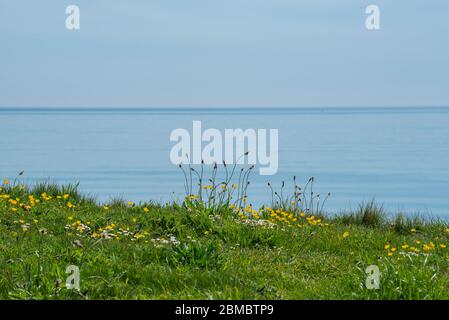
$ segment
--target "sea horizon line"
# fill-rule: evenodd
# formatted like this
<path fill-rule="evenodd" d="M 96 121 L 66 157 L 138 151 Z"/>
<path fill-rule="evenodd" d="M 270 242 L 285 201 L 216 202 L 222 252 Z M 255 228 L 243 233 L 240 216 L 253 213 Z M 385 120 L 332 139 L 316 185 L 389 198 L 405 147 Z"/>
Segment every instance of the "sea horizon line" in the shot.
<path fill-rule="evenodd" d="M 407 112 L 415 113 L 418 112 L 449 112 L 449 106 L 343 106 L 303 107 L 305 106 L 295 107 L 288 106 L 286 107 L 269 107 L 265 106 L 261 107 L 200 107 L 137 107 L 133 106 L 125 107 L 113 107 L 97 106 L 89 107 L 85 106 L 73 107 L 58 107 L 54 106 L 46 107 L 0 107 L 0 113 L 83 113 L 87 112 L 92 113 L 132 113 L 169 114 L 183 114 L 188 113 L 192 114 L 196 113 L 207 114 L 233 113 L 240 114 L 251 114 L 255 112 L 272 114 L 273 112 L 280 113 L 316 114 L 335 113 L 386 113 L 398 112 L 402 113 Z"/>

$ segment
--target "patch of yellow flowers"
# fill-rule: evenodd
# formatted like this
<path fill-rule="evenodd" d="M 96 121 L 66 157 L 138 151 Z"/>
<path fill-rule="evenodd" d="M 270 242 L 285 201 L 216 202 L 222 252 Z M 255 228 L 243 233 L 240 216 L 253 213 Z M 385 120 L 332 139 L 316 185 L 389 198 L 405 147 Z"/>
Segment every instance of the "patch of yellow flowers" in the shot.
<path fill-rule="evenodd" d="M 266 217 L 266 222 L 291 227 L 301 228 L 309 225 L 313 226 L 326 227 L 330 225 L 328 223 L 324 223 L 322 219 L 317 217 L 313 215 L 308 216 L 303 212 L 298 213 L 294 213 L 279 209 L 273 209 L 268 207 L 257 210 L 253 209 L 252 205 L 247 205 L 243 210 L 239 210 L 234 207 L 236 206 L 231 206 L 231 209 L 237 210 L 238 216 L 242 219 L 246 219 L 251 218 L 257 220 L 262 220 L 262 217 Z"/>
<path fill-rule="evenodd" d="M 55 199 L 44 191 L 39 197 L 35 195 L 29 195 L 23 199 L 17 198 L 19 197 L 13 198 L 10 194 L 4 193 L 0 194 L 0 200 L 6 201 L 9 206 L 9 209 L 13 212 L 17 212 L 20 210 L 26 211 L 30 211 L 39 204 L 43 202 L 49 202 Z M 69 194 L 63 194 L 56 197 L 57 200 L 67 200 L 71 197 Z M 70 209 L 77 207 L 69 201 L 64 204 Z M 5 186 L 5 180 L 4 183 Z"/>
<path fill-rule="evenodd" d="M 270 217 L 269 221 L 273 223 L 278 223 L 290 226 L 295 226 L 301 228 L 307 225 L 323 227 L 329 226 L 329 224 L 323 222 L 321 218 L 315 217 L 314 215 L 308 216 L 303 212 L 296 214 L 282 210 L 278 209 L 275 210 L 270 208 L 265 208 L 266 212 L 268 213 Z"/>
<path fill-rule="evenodd" d="M 389 243 L 385 244 L 384 248 L 386 251 L 388 256 L 390 257 L 397 253 L 402 253 L 402 254 L 406 253 L 419 254 L 429 254 L 438 250 L 443 250 L 447 248 L 447 244 L 443 243 L 436 244 L 432 241 L 421 243 L 423 242 L 419 240 L 415 240 L 414 243 L 409 244 L 405 243 L 398 246 L 395 246 Z"/>

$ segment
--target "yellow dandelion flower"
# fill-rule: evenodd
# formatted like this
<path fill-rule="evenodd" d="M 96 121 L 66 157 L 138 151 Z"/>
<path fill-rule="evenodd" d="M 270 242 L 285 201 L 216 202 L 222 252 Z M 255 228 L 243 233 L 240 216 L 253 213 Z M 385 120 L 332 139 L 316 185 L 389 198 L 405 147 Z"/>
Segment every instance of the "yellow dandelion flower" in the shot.
<path fill-rule="evenodd" d="M 347 231 L 345 231 L 342 235 L 342 236 L 344 239 L 349 237 L 350 235 L 351 234 Z"/>

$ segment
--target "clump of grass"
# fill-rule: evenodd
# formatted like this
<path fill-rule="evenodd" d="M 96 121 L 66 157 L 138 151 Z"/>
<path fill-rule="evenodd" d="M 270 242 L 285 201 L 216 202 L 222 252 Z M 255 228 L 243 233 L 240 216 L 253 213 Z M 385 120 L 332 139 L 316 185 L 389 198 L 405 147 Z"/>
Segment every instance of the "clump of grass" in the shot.
<path fill-rule="evenodd" d="M 375 202 L 374 199 L 369 202 L 360 204 L 357 211 L 355 212 L 344 214 L 338 217 L 338 220 L 345 224 L 361 225 L 372 228 L 378 228 L 384 226 L 387 220 L 386 217 L 386 213 L 383 207 Z"/>
<path fill-rule="evenodd" d="M 421 216 L 417 214 L 413 215 L 407 215 L 404 213 L 400 212 L 394 215 L 388 215 L 383 206 L 375 202 L 375 200 L 371 200 L 370 202 L 360 204 L 356 212 L 344 213 L 332 219 L 346 225 L 358 225 L 375 229 L 380 229 L 391 230 L 398 234 L 404 235 L 415 234 L 426 231 L 439 232 L 446 229 L 447 222 L 431 217 L 425 219 Z"/>
<path fill-rule="evenodd" d="M 398 213 L 394 218 L 392 222 L 392 227 L 394 231 L 400 234 L 405 234 L 410 232 L 410 230 L 414 228 L 416 231 L 415 223 L 412 223 L 411 219 L 406 218 L 404 214 L 402 213 Z"/>
<path fill-rule="evenodd" d="M 27 193 L 38 195 L 45 193 L 50 196 L 55 197 L 59 195 L 70 194 L 72 199 L 76 200 L 79 203 L 88 203 L 93 204 L 96 202 L 94 197 L 83 195 L 79 190 L 79 183 L 74 184 L 60 185 L 55 183 L 47 182 L 42 182 L 34 185 L 27 190 Z"/>
<path fill-rule="evenodd" d="M 170 265 L 174 267 L 180 265 L 188 265 L 192 267 L 203 269 L 212 268 L 220 268 L 222 258 L 219 253 L 221 251 L 215 242 L 210 242 L 203 244 L 195 243 L 179 245 L 170 250 L 174 253 L 168 255 L 169 257 L 167 260 Z"/>
<path fill-rule="evenodd" d="M 412 231 L 414 233 L 419 233 L 428 231 L 433 232 L 437 232 L 445 229 L 447 223 L 443 221 L 438 218 L 432 217 L 425 219 L 417 214 L 408 216 L 403 213 L 398 213 L 391 222 L 391 226 L 396 233 L 401 234 L 408 234 Z"/>
<path fill-rule="evenodd" d="M 45 194 L 51 197 L 55 197 L 66 194 L 70 194 L 71 199 L 79 203 L 94 204 L 96 202 L 94 197 L 87 196 L 79 191 L 79 183 L 71 184 L 61 185 L 47 181 L 43 182 L 39 182 L 33 185 L 26 185 L 20 182 L 20 177 L 22 177 L 25 171 L 21 171 L 12 182 L 3 186 L 4 192 L 9 194 L 14 198 L 18 197 L 19 198 L 25 195 L 34 195 L 39 196 Z"/>

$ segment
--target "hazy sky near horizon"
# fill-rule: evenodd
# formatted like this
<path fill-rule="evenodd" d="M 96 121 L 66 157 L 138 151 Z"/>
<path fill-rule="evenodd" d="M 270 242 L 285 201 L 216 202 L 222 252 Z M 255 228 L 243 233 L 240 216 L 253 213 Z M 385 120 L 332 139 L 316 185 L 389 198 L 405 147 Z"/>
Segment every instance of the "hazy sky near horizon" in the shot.
<path fill-rule="evenodd" d="M 0 0 L 0 107 L 128 106 L 141 107 L 189 107 L 367 106 L 449 106 L 449 1 L 445 0 L 237 0 L 94 0 Z M 365 7 L 370 4 L 378 4 L 381 10 L 381 31 L 368 31 L 365 27 Z M 79 5 L 81 12 L 81 30 L 69 32 L 65 27 L 65 8 L 71 4 Z"/>

